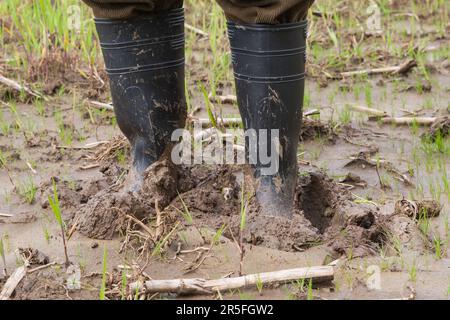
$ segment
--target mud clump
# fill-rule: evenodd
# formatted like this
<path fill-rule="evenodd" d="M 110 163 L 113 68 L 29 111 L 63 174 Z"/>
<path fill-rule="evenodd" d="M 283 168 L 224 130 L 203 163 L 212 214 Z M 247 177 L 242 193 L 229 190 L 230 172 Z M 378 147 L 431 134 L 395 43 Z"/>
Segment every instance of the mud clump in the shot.
<path fill-rule="evenodd" d="M 124 185 L 113 185 L 101 191 L 91 198 L 85 205 L 81 207 L 73 222 L 81 233 L 91 238 L 98 239 L 111 239 L 122 228 L 124 220 L 127 215 L 131 215 L 141 220 L 150 219 L 156 215 L 156 204 L 160 208 L 164 208 L 177 196 L 177 192 L 184 192 L 190 185 L 189 179 L 187 179 L 181 169 L 172 164 L 169 160 L 165 159 L 152 164 L 144 173 L 142 188 L 137 192 L 128 191 Z"/>
<path fill-rule="evenodd" d="M 291 219 L 280 217 L 273 217 L 261 215 L 257 212 L 251 212 L 247 218 L 246 227 L 243 231 L 243 238 L 244 242 L 254 245 L 259 245 L 274 249 L 286 251 L 301 251 L 306 248 L 316 245 L 322 240 L 319 232 L 300 212 L 296 212 Z M 232 220 L 230 226 L 235 234 L 239 234 L 240 218 L 237 214 Z"/>

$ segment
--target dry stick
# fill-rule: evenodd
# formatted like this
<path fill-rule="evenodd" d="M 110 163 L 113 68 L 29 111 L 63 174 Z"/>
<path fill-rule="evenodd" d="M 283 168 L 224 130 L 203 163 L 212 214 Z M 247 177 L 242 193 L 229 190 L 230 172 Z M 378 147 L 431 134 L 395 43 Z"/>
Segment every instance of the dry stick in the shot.
<path fill-rule="evenodd" d="M 204 254 L 204 251 L 200 251 L 199 253 L 198 251 L 198 255 L 194 261 L 194 264 L 186 268 L 184 274 L 190 273 L 198 269 L 210 255 Z"/>
<path fill-rule="evenodd" d="M 331 266 L 319 266 L 315 267 L 290 269 L 257 274 L 253 274 L 237 277 L 208 280 L 196 278 L 190 279 L 158 280 L 150 280 L 145 282 L 146 292 L 151 293 L 157 292 L 162 293 L 173 292 L 181 294 L 204 294 L 216 291 L 235 289 L 256 285 L 258 283 L 266 284 L 275 283 L 282 283 L 304 279 L 311 279 L 317 282 L 331 282 L 334 278 L 334 268 Z M 136 282 L 130 285 L 131 290 L 139 289 L 142 284 Z"/>
<path fill-rule="evenodd" d="M 389 172 L 393 173 L 396 177 L 396 178 L 405 183 L 411 186 L 415 185 L 413 183 L 407 176 L 396 169 L 394 167 L 390 162 L 384 160 L 380 160 L 367 158 L 354 157 L 350 157 L 351 161 L 352 162 L 357 160 L 362 161 L 368 165 L 378 168 L 378 165 L 383 168 Z"/>
<path fill-rule="evenodd" d="M 43 98 L 45 101 L 46 99 L 42 94 L 35 91 L 24 85 L 22 85 L 15 81 L 7 78 L 0 74 L 0 83 L 1 83 L 19 92 L 25 92 L 30 95 L 37 98 Z"/>
<path fill-rule="evenodd" d="M 30 273 L 28 274 L 35 272 L 49 267 L 57 264 L 57 262 L 52 262 L 50 263 L 49 263 L 45 265 L 39 266 L 35 268 L 29 270 L 27 273 Z"/>
<path fill-rule="evenodd" d="M 8 300 L 14 291 L 17 286 L 27 273 L 27 264 L 25 263 L 24 265 L 16 269 L 13 274 L 9 277 L 2 290 L 0 294 L 0 300 Z"/>
<path fill-rule="evenodd" d="M 318 109 L 313 109 L 311 110 L 306 111 L 303 113 L 303 117 L 307 117 L 315 115 L 320 115 L 320 110 Z"/>
<path fill-rule="evenodd" d="M 28 167 L 32 172 L 32 173 L 36 175 L 37 173 L 37 172 L 31 165 L 28 161 L 26 163 Z"/>
<path fill-rule="evenodd" d="M 340 73 L 341 78 L 342 77 L 348 77 L 358 75 L 370 75 L 387 73 L 394 74 L 399 74 L 408 72 L 409 70 L 417 65 L 416 61 L 414 59 L 410 59 L 397 66 L 383 67 L 381 68 L 367 69 L 345 72 Z"/>
<path fill-rule="evenodd" d="M 164 231 L 164 227 L 162 221 L 162 214 L 159 208 L 158 204 L 158 200 L 156 198 L 155 202 L 156 218 L 156 227 L 155 240 L 157 241 L 163 233 Z"/>
<path fill-rule="evenodd" d="M 154 235 L 152 230 L 139 220 L 134 217 L 130 215 L 125 215 L 125 217 L 131 220 L 137 224 L 141 227 L 154 239 L 155 239 L 155 235 Z"/>
<path fill-rule="evenodd" d="M 200 251 L 210 251 L 211 248 L 205 247 L 197 247 L 197 248 L 189 250 L 181 250 L 180 249 L 179 254 L 185 254 L 192 253 Z"/>
<path fill-rule="evenodd" d="M 78 225 L 79 217 L 78 215 L 70 230 L 69 231 L 69 232 L 67 236 L 67 241 L 69 241 L 74 233 Z"/>
<path fill-rule="evenodd" d="M 61 149 L 68 149 L 81 150 L 85 150 L 94 148 L 100 145 L 106 144 L 110 142 L 111 141 L 105 140 L 103 141 L 98 141 L 90 143 L 88 143 L 83 146 L 56 146 L 56 148 Z"/>
<path fill-rule="evenodd" d="M 200 29 L 186 23 L 185 24 L 185 28 L 190 31 L 194 32 L 194 33 L 202 36 L 208 38 L 209 36 L 210 35 L 206 32 Z"/>
<path fill-rule="evenodd" d="M 96 101 L 91 100 L 87 100 L 88 103 L 92 106 L 98 109 L 104 109 L 113 111 L 114 109 L 112 104 L 110 103 L 104 103 Z"/>
<path fill-rule="evenodd" d="M 214 103 L 228 104 L 232 104 L 237 103 L 237 99 L 236 95 L 231 95 L 233 94 L 227 95 L 219 95 L 213 96 L 211 93 L 209 96 L 210 101 Z"/>
<path fill-rule="evenodd" d="M 10 181 L 10 182 L 14 188 L 13 190 L 17 190 L 17 188 L 14 182 L 10 173 L 10 171 L 6 163 L 6 160 L 5 162 L 1 162 L 0 164 L 2 165 L 5 170 Z"/>
<path fill-rule="evenodd" d="M 369 120 L 374 121 L 380 121 L 381 123 L 388 124 L 409 125 L 415 123 L 419 125 L 424 125 L 426 126 L 434 124 L 439 118 L 437 117 L 388 117 L 386 112 L 379 110 L 362 106 L 354 105 L 350 105 L 349 108 L 354 111 L 366 113 L 374 117 L 369 117 Z"/>
<path fill-rule="evenodd" d="M 383 117 L 385 118 L 377 119 L 368 119 L 371 120 L 375 120 L 379 121 L 384 124 L 390 124 L 405 125 L 416 124 L 420 125 L 429 126 L 435 123 L 439 118 L 437 117 Z"/>
<path fill-rule="evenodd" d="M 386 117 L 387 115 L 388 114 L 384 111 L 371 108 L 363 106 L 357 105 L 349 105 L 349 108 L 353 111 L 365 113 L 375 116 L 382 117 Z"/>
<path fill-rule="evenodd" d="M 0 217 L 7 217 L 8 218 L 14 216 L 12 214 L 0 213 Z"/>

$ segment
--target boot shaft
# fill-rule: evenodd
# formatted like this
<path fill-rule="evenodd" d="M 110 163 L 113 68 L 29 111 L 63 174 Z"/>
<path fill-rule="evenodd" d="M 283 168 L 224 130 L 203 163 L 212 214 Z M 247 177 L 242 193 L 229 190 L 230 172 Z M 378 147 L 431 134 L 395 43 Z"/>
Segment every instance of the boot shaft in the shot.
<path fill-rule="evenodd" d="M 239 110 L 242 116 L 245 129 L 278 129 L 280 142 L 280 159 L 284 159 L 280 163 L 281 174 L 291 172 L 292 163 L 296 161 L 296 151 L 298 143 L 298 134 L 300 129 L 303 103 L 306 53 L 306 38 L 307 22 L 278 25 L 238 25 L 232 22 L 228 22 L 228 31 L 232 53 L 232 58 Z M 270 146 L 257 145 L 270 151 Z M 258 161 L 257 168 L 263 164 Z"/>
<path fill-rule="evenodd" d="M 125 20 L 95 19 L 96 26 L 110 82 L 111 94 L 118 125 L 130 142 L 132 147 L 134 167 L 139 172 L 145 170 L 150 164 L 159 159 L 171 144 L 171 136 L 174 130 L 184 127 L 186 115 L 184 68 L 184 9 L 176 9 L 162 13 L 156 13 Z"/>
<path fill-rule="evenodd" d="M 245 130 L 256 129 L 257 142 L 246 140 L 247 159 L 252 165 L 255 181 L 256 196 L 261 206 L 262 213 L 267 215 L 292 217 L 294 198 L 297 177 L 297 153 L 303 104 L 305 75 L 307 24 L 303 22 L 277 25 L 244 25 L 228 22 L 228 33 L 230 41 L 238 104 Z M 278 160 L 278 168 L 273 174 L 273 164 L 263 162 L 260 153 L 270 153 L 268 158 Z M 278 130 L 278 136 L 272 135 L 271 130 Z M 270 154 L 275 149 L 278 149 L 278 154 Z M 266 128 L 266 132 L 259 131 Z M 267 133 L 267 137 L 262 136 Z"/>

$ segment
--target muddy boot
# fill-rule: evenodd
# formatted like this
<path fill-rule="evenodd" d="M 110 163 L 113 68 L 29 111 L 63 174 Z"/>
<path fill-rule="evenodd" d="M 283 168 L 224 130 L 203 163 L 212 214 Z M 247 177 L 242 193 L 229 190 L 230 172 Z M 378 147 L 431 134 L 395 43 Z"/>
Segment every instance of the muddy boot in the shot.
<path fill-rule="evenodd" d="M 246 142 L 247 160 L 252 166 L 257 199 L 259 203 L 263 214 L 291 218 L 293 213 L 294 196 L 297 178 L 297 150 L 301 121 L 304 91 L 305 64 L 306 56 L 305 50 L 307 23 L 303 22 L 277 25 L 245 25 L 228 22 L 228 32 L 231 48 L 238 104 L 245 130 L 256 129 L 257 141 L 247 138 L 254 135 L 247 132 Z M 267 154 L 271 158 L 277 158 L 279 162 L 277 170 L 273 172 L 273 164 L 268 164 L 264 158 Z M 279 138 L 277 143 L 276 131 L 270 129 L 277 129 Z M 268 132 L 260 131 L 265 128 Z"/>
<path fill-rule="evenodd" d="M 184 9 L 176 9 L 169 11 L 145 15 L 130 19 L 121 20 L 95 19 L 96 26 L 110 82 L 111 93 L 118 126 L 131 143 L 132 149 L 133 165 L 128 179 L 130 191 L 138 191 L 142 185 L 143 173 L 146 168 L 160 158 L 163 153 L 171 154 L 166 150 L 172 146 L 171 139 L 172 132 L 176 129 L 184 127 L 186 116 L 185 89 L 184 84 Z"/>

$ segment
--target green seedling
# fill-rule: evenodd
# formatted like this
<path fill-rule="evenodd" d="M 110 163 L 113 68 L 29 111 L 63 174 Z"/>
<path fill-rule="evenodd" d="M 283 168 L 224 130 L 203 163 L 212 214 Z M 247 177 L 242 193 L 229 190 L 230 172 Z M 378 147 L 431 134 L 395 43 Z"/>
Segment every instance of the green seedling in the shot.
<path fill-rule="evenodd" d="M 0 237 L 0 255 L 2 259 L 3 265 L 3 272 L 4 276 L 7 276 L 7 267 L 6 263 L 5 252 L 3 240 L 3 237 Z"/>
<path fill-rule="evenodd" d="M 217 120 L 215 116 L 213 111 L 213 107 L 209 99 L 208 93 L 205 87 L 202 83 L 199 82 L 199 84 L 201 91 L 202 91 L 205 102 L 205 106 L 207 110 L 209 120 L 214 128 L 217 128 Z"/>
<path fill-rule="evenodd" d="M 122 271 L 121 288 L 122 286 L 121 293 L 121 300 L 125 300 L 126 299 L 127 281 L 127 273 L 125 269 L 122 270 Z"/>
<path fill-rule="evenodd" d="M 175 232 L 177 229 L 179 225 L 179 222 L 177 222 L 172 230 L 161 240 L 157 242 L 151 254 L 152 258 L 154 256 L 160 256 L 162 255 L 162 251 L 167 242 Z"/>
<path fill-rule="evenodd" d="M 436 259 L 441 260 L 443 256 L 442 243 L 440 238 L 438 236 L 436 239 L 436 236 L 433 240 L 434 247 L 435 251 L 435 255 Z"/>
<path fill-rule="evenodd" d="M 226 226 L 224 223 L 216 232 L 213 237 L 212 240 L 212 245 L 216 246 L 217 245 L 220 243 L 220 238 L 221 240 L 224 231 L 226 227 Z"/>
<path fill-rule="evenodd" d="M 70 264 L 67 251 L 67 246 L 65 232 L 65 225 L 62 218 L 61 210 L 56 184 L 54 180 L 52 180 L 53 186 L 53 195 L 48 195 L 48 199 L 51 209 L 54 214 L 55 218 L 61 229 L 61 234 L 63 243 L 65 259 L 65 264 L 67 268 Z"/>
<path fill-rule="evenodd" d="M 187 206 L 179 193 L 178 192 L 178 196 L 181 202 L 183 207 L 183 211 L 182 211 L 177 208 L 176 208 L 182 215 L 185 220 L 188 224 L 192 224 L 193 220 L 192 216 Z"/>
<path fill-rule="evenodd" d="M 44 235 L 44 239 L 45 239 L 47 244 L 50 244 L 50 241 L 51 237 L 49 231 L 47 227 L 44 227 L 43 229 Z"/>
<path fill-rule="evenodd" d="M 102 278 L 99 296 L 99 299 L 103 301 L 106 297 L 106 285 L 107 267 L 107 250 L 105 245 L 103 252 L 102 272 Z"/>
<path fill-rule="evenodd" d="M 247 202 L 245 198 L 245 194 L 244 187 L 242 184 L 241 198 L 240 217 L 239 242 L 240 254 L 240 261 L 239 274 L 242 275 L 243 261 L 245 253 L 245 251 L 243 239 L 243 235 L 245 228 L 246 224 L 247 208 Z"/>
<path fill-rule="evenodd" d="M 28 178 L 28 179 L 18 185 L 18 192 L 19 194 L 27 203 L 32 204 L 34 203 L 36 194 L 38 189 L 33 180 L 29 177 Z"/>
<path fill-rule="evenodd" d="M 312 287 L 312 279 L 309 279 L 308 287 L 307 296 L 307 300 L 312 300 L 314 299 Z"/>
<path fill-rule="evenodd" d="M 414 264 L 410 267 L 409 272 L 409 277 L 410 281 L 414 282 L 415 283 L 417 279 L 417 267 L 415 263 L 412 263 Z"/>
<path fill-rule="evenodd" d="M 350 124 L 351 120 L 352 112 L 351 114 L 350 108 L 347 104 L 342 110 L 340 114 L 339 115 L 339 119 L 341 123 L 341 124 L 346 125 Z"/>
<path fill-rule="evenodd" d="M 256 283 L 256 287 L 260 295 L 262 295 L 263 285 L 263 283 L 259 274 L 257 276 Z"/>

